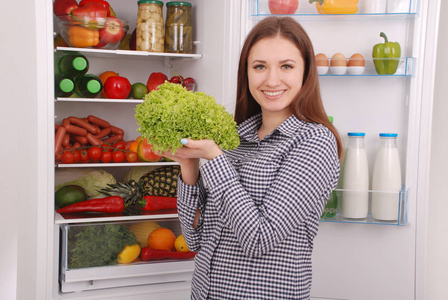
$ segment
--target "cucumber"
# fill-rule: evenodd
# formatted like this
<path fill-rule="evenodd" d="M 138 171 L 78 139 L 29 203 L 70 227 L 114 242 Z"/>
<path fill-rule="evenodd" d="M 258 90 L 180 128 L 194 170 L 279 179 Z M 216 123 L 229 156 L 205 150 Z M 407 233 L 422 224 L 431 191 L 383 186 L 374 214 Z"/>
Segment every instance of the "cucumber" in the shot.
<path fill-rule="evenodd" d="M 79 202 L 87 200 L 87 195 L 85 190 L 83 187 L 76 185 L 68 185 L 62 187 L 56 191 L 55 196 L 55 203 L 57 207 L 62 208 L 69 205 Z"/>

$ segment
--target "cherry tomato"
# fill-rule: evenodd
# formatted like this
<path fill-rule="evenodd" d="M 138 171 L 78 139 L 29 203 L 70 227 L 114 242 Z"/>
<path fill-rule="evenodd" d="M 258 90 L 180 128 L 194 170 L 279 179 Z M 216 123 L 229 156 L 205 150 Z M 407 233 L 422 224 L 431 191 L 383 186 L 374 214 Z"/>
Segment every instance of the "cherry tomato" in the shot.
<path fill-rule="evenodd" d="M 90 159 L 88 155 L 88 154 L 87 150 L 80 150 L 80 161 L 83 163 L 85 163 L 89 161 Z"/>
<path fill-rule="evenodd" d="M 129 162 L 134 162 L 138 160 L 138 154 L 135 152 L 127 152 L 126 155 L 126 160 Z"/>
<path fill-rule="evenodd" d="M 118 163 L 123 161 L 125 158 L 125 153 L 122 151 L 118 151 L 120 150 L 113 152 L 112 155 L 112 159 L 113 161 Z"/>
<path fill-rule="evenodd" d="M 77 151 L 73 151 L 73 163 L 78 163 L 80 160 L 81 159 L 80 150 L 75 150 Z"/>
<path fill-rule="evenodd" d="M 66 151 L 62 154 L 61 159 L 61 161 L 65 164 L 70 164 L 74 162 L 74 156 L 72 152 L 70 151 Z"/>
<path fill-rule="evenodd" d="M 88 149 L 88 157 L 93 161 L 99 161 L 102 155 L 102 151 L 100 147 L 95 146 Z"/>
<path fill-rule="evenodd" d="M 299 0 L 269 0 L 268 3 L 269 9 L 272 14 L 294 14 L 297 9 Z"/>
<path fill-rule="evenodd" d="M 112 158 L 112 152 L 106 151 L 107 152 L 103 152 L 100 159 L 102 162 L 107 163 L 111 162 Z"/>
<path fill-rule="evenodd" d="M 126 146 L 126 143 L 123 141 L 118 141 L 120 142 L 116 142 L 113 146 L 113 148 L 121 150 L 125 150 Z"/>

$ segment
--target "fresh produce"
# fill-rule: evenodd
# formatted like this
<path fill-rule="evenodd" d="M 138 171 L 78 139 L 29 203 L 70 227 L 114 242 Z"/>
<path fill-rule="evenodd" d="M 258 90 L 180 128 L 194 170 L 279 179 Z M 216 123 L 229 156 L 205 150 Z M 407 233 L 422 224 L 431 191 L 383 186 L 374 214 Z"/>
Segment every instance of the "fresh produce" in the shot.
<path fill-rule="evenodd" d="M 82 7 L 91 2 L 95 2 L 100 4 L 103 5 L 106 10 L 107 16 L 107 17 L 111 16 L 115 16 L 115 12 L 112 9 L 110 5 L 107 1 L 101 0 L 82 0 L 79 2 L 79 6 Z"/>
<path fill-rule="evenodd" d="M 358 9 L 357 5 L 360 0 L 309 0 L 309 4 L 315 3 L 317 10 L 319 14 L 353 14 L 357 13 Z"/>
<path fill-rule="evenodd" d="M 189 91 L 194 91 L 195 89 L 195 80 L 191 77 L 184 78 L 176 73 L 175 74 L 169 81 L 169 82 L 182 85 L 184 87 Z"/>
<path fill-rule="evenodd" d="M 298 7 L 299 1 L 297 0 L 269 0 L 268 3 L 269 9 L 272 14 L 294 14 Z"/>
<path fill-rule="evenodd" d="M 117 196 L 122 197 L 126 206 L 131 205 L 137 205 L 141 200 L 144 195 L 144 190 L 142 190 L 138 182 L 132 180 L 125 182 L 120 182 L 113 184 L 109 184 L 104 188 L 100 189 L 99 191 L 102 195 L 110 197 L 113 196 Z"/>
<path fill-rule="evenodd" d="M 105 7 L 101 4 L 97 2 L 89 2 L 84 5 L 85 6 L 80 6 L 79 8 L 72 10 L 72 18 L 77 21 L 82 21 L 82 22 L 86 21 L 93 26 L 97 25 L 103 20 L 107 17 L 107 12 Z"/>
<path fill-rule="evenodd" d="M 127 152 L 126 155 L 126 160 L 129 162 L 136 162 L 138 160 L 138 156 L 137 153 L 133 152 Z"/>
<path fill-rule="evenodd" d="M 140 256 L 142 261 L 156 260 L 171 259 L 188 259 L 193 258 L 196 254 L 196 252 L 191 252 L 191 251 L 183 253 L 183 252 L 172 251 L 162 250 L 156 250 L 152 249 L 149 247 L 143 247 L 141 251 L 141 255 Z"/>
<path fill-rule="evenodd" d="M 387 37 L 385 33 L 381 31 L 380 37 L 384 38 L 385 42 L 377 44 L 373 47 L 372 55 L 374 62 L 375 68 L 377 73 L 382 75 L 385 74 L 394 74 L 397 70 L 399 64 L 399 60 L 401 55 L 401 48 L 399 42 L 389 42 Z"/>
<path fill-rule="evenodd" d="M 133 262 L 139 256 L 141 251 L 141 247 L 137 244 L 132 244 L 134 245 L 126 245 L 124 249 L 122 251 L 117 257 L 117 263 L 122 264 L 127 264 Z"/>
<path fill-rule="evenodd" d="M 130 94 L 133 99 L 143 99 L 145 95 L 149 92 L 147 86 L 144 84 L 140 82 L 135 82 L 137 83 L 132 84 L 131 89 L 131 94 Z"/>
<path fill-rule="evenodd" d="M 129 96 L 131 89 L 131 85 L 128 79 L 124 77 L 120 76 L 111 76 L 109 77 L 108 77 L 104 85 L 104 90 L 108 98 L 115 99 L 125 99 Z"/>
<path fill-rule="evenodd" d="M 145 96 L 145 101 L 141 104 L 137 105 L 135 109 L 136 112 L 135 117 L 139 126 L 138 130 L 148 143 L 153 145 L 155 151 L 166 151 L 170 150 L 174 153 L 179 148 L 183 146 L 180 142 L 181 138 L 202 139 L 213 139 L 222 149 L 235 149 L 239 144 L 239 136 L 237 132 L 236 125 L 231 114 L 226 111 L 224 106 L 217 104 L 214 98 L 202 92 L 194 92 L 188 91 L 180 85 L 167 82 L 159 86 L 159 89 L 151 92 Z"/>
<path fill-rule="evenodd" d="M 142 176 L 143 176 L 149 172 L 154 170 L 158 168 L 157 166 L 134 166 L 128 170 L 124 176 L 123 180 L 126 181 L 134 180 L 134 181 L 138 182 Z"/>
<path fill-rule="evenodd" d="M 84 201 L 87 199 L 87 195 L 85 190 L 82 186 L 76 185 L 66 185 L 56 190 L 55 195 L 55 203 L 57 207 L 62 208 L 72 204 Z"/>
<path fill-rule="evenodd" d="M 99 34 L 98 30 L 93 30 L 80 26 L 71 26 L 68 30 L 69 42 L 71 46 L 76 47 L 83 48 L 95 46 L 99 43 Z"/>
<path fill-rule="evenodd" d="M 103 170 L 90 168 L 85 169 L 81 168 L 69 168 L 65 169 L 57 169 L 55 173 L 55 190 L 57 191 L 63 187 L 69 185 L 77 185 L 83 187 L 89 199 L 102 197 L 104 195 L 98 191 L 108 186 L 108 184 L 116 184 L 117 182 L 113 175 Z M 101 149 L 100 154 L 101 156 Z"/>
<path fill-rule="evenodd" d="M 153 151 L 153 146 L 147 143 L 146 139 L 143 139 L 138 146 L 137 151 L 137 153 L 139 157 L 142 161 L 152 162 L 156 162 L 162 160 L 163 157 L 159 155 L 155 154 L 154 149 Z"/>
<path fill-rule="evenodd" d="M 151 73 L 147 81 L 147 84 L 148 92 L 150 92 L 154 90 L 158 90 L 159 86 L 169 79 L 167 78 L 168 77 L 164 74 L 160 72 L 155 72 Z"/>
<path fill-rule="evenodd" d="M 130 231 L 133 232 L 136 238 L 138 243 L 143 247 L 147 247 L 148 246 L 147 241 L 149 234 L 156 229 L 160 228 L 161 226 L 157 223 L 153 221 L 146 221 L 142 222 L 139 222 L 134 224 L 130 227 Z"/>
<path fill-rule="evenodd" d="M 182 234 L 178 236 L 175 241 L 175 248 L 177 252 L 180 252 L 185 253 L 190 251 L 186 243 L 184 236 Z"/>
<path fill-rule="evenodd" d="M 175 249 L 175 243 L 176 237 L 174 233 L 170 229 L 161 227 L 161 228 L 156 229 L 149 234 L 147 242 L 148 242 L 148 247 L 155 250 L 167 250 L 169 251 Z"/>
<path fill-rule="evenodd" d="M 55 0 L 53 3 L 53 11 L 56 16 L 61 19 L 64 20 L 70 19 L 71 14 L 73 10 L 79 8 L 79 6 L 76 0 Z"/>
<path fill-rule="evenodd" d="M 106 21 L 103 28 L 99 29 L 99 34 L 100 42 L 102 42 L 106 44 L 111 43 L 111 44 L 120 42 L 123 39 L 125 35 L 124 25 L 120 20 L 115 17 L 109 17 Z"/>
<path fill-rule="evenodd" d="M 112 265 L 117 264 L 117 257 L 127 245 L 135 245 L 137 241 L 134 235 L 126 226 L 118 224 L 103 224 L 99 225 L 72 227 L 68 232 L 69 245 L 74 245 L 68 249 L 68 267 L 74 269 Z"/>
<path fill-rule="evenodd" d="M 170 209 L 177 208 L 177 198 L 175 197 L 152 196 L 144 196 L 142 202 L 141 200 L 142 208 L 145 211 L 155 211 L 163 209 Z"/>
<path fill-rule="evenodd" d="M 116 196 L 110 196 L 112 197 L 98 198 L 92 199 L 79 202 L 69 205 L 57 210 L 58 213 L 68 213 L 89 212 L 114 213 L 120 213 L 124 211 L 125 206 L 123 198 Z"/>
<path fill-rule="evenodd" d="M 140 178 L 139 183 L 144 192 L 145 195 L 149 195 L 171 197 L 177 197 L 177 184 L 178 176 L 180 172 L 180 168 L 177 164 L 172 166 L 167 166 L 161 167 L 151 171 L 144 175 Z"/>

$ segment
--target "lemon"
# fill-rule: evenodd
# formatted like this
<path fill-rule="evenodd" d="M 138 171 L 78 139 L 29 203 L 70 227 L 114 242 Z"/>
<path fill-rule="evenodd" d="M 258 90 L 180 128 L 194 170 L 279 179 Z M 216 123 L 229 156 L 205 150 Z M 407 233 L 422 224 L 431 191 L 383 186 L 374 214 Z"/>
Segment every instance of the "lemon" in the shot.
<path fill-rule="evenodd" d="M 148 93 L 148 89 L 146 85 L 140 82 L 136 82 L 138 83 L 134 83 L 131 87 L 131 97 L 134 99 L 143 99 L 146 94 Z"/>
<path fill-rule="evenodd" d="M 190 251 L 187 245 L 183 235 L 180 235 L 176 238 L 175 243 L 175 248 L 177 252 L 188 252 Z"/>
<path fill-rule="evenodd" d="M 134 245 L 127 245 L 117 257 L 117 262 L 121 264 L 126 264 L 130 263 L 136 259 L 139 255 L 141 251 L 141 247 L 137 244 L 132 244 Z"/>

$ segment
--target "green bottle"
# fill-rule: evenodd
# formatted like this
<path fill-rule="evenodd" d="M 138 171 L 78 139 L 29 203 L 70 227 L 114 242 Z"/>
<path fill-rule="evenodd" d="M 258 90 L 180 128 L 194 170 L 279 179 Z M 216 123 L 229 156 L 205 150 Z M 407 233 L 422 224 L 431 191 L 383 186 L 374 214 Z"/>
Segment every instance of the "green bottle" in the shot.
<path fill-rule="evenodd" d="M 79 53 L 70 53 L 61 57 L 58 62 L 58 66 L 60 73 L 61 73 L 69 77 L 74 78 L 82 76 L 86 74 L 89 69 L 89 63 L 86 57 Z"/>
<path fill-rule="evenodd" d="M 322 215 L 321 218 L 326 219 L 330 219 L 336 216 L 338 208 L 338 200 L 337 193 L 334 189 L 330 194 L 325 207 Z M 331 123 L 333 123 L 333 118 L 334 117 L 330 116 L 328 117 Z"/>
<path fill-rule="evenodd" d="M 75 90 L 77 95 L 82 98 L 96 98 L 101 92 L 103 88 L 103 86 L 101 80 L 96 76 L 92 74 L 86 74 L 85 76 L 79 77 L 75 79 Z"/>
<path fill-rule="evenodd" d="M 75 91 L 75 85 L 73 80 L 67 77 L 60 75 L 56 75 L 55 78 L 55 97 L 69 97 L 73 95 Z"/>

